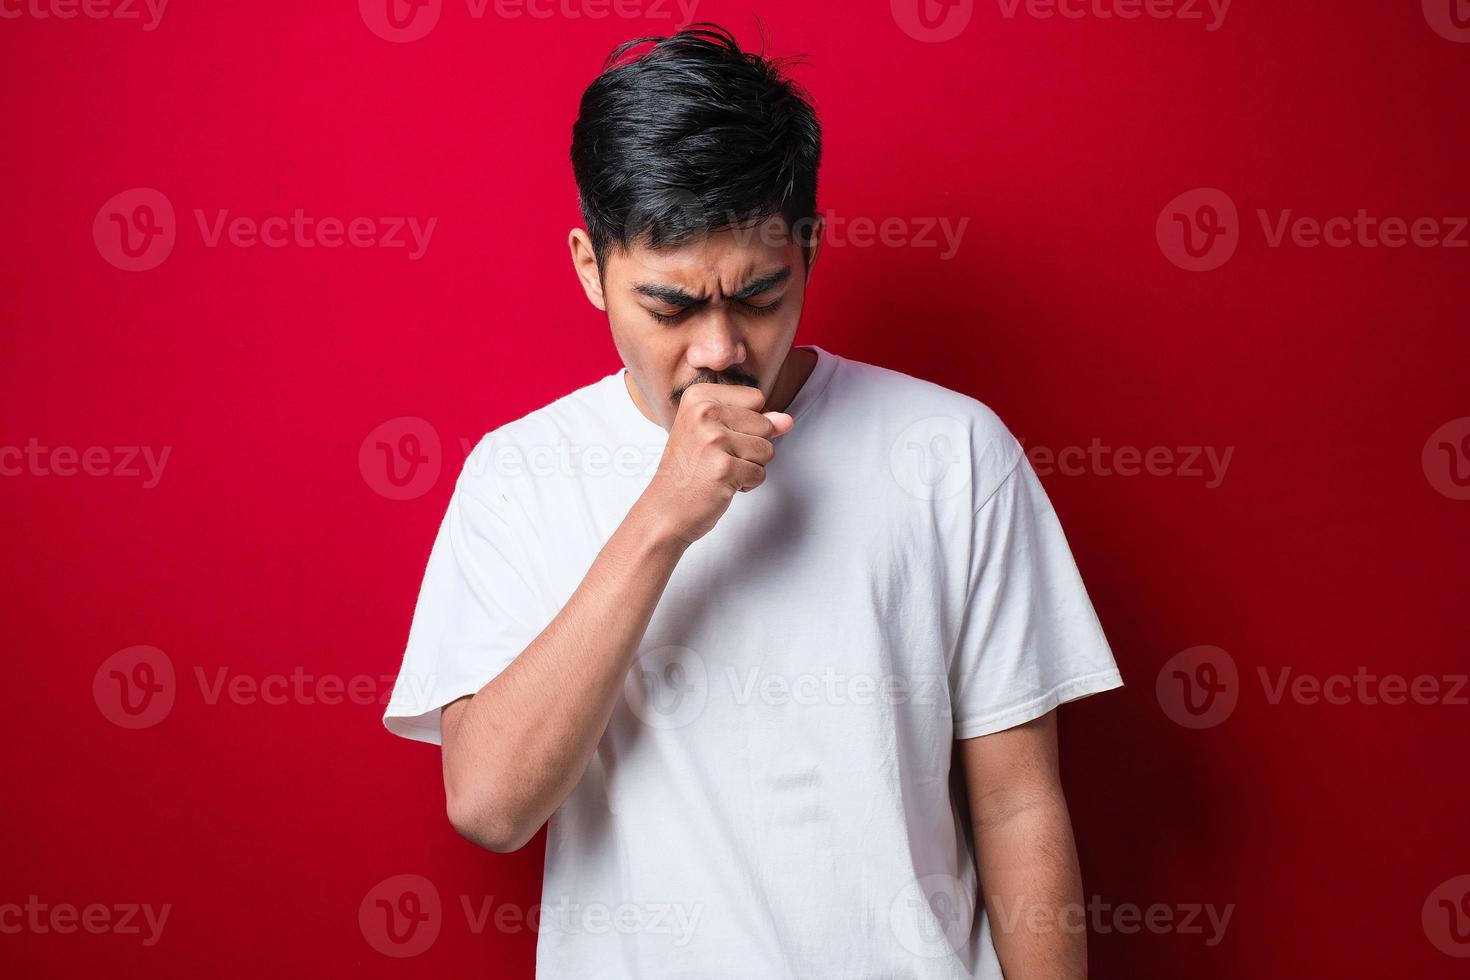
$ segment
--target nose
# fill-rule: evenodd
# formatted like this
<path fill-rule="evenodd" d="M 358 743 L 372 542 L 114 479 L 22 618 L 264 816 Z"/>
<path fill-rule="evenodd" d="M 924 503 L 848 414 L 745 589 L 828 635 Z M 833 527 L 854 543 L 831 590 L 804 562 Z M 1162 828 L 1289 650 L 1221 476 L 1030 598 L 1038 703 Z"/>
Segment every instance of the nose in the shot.
<path fill-rule="evenodd" d="M 695 330 L 686 352 L 686 358 L 691 369 L 723 372 L 733 366 L 743 364 L 747 354 L 744 339 L 724 308 L 713 308 L 706 311 Z"/>

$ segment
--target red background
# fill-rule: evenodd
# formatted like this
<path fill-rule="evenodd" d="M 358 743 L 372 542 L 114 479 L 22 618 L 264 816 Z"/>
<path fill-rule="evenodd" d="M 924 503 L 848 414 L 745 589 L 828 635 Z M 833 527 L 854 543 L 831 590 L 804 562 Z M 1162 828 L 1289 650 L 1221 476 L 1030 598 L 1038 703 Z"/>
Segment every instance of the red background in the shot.
<path fill-rule="evenodd" d="M 453 974 L 530 977 L 535 936 L 470 930 L 458 898 L 532 905 L 539 899 L 541 839 L 515 855 L 488 854 L 459 839 L 444 818 L 437 752 L 386 734 L 379 704 L 209 702 L 196 677 L 369 676 L 376 695 L 396 671 L 427 552 L 464 453 L 461 444 L 619 366 L 605 324 L 573 280 L 564 239 L 578 218 L 567 152 L 578 96 L 617 41 L 677 28 L 676 18 L 474 17 L 452 0 L 425 39 L 392 44 L 370 32 L 354 4 L 175 4 L 152 32 L 131 20 L 0 19 L 4 154 L 0 154 L 0 445 L 170 447 L 162 480 L 21 473 L 3 476 L 6 806 L 0 809 L 0 902 L 171 904 L 158 944 L 123 935 L 0 934 L 0 965 L 27 975 Z M 1234 4 L 1218 31 L 1197 20 L 1009 17 L 985 2 L 956 39 L 931 44 L 905 33 L 885 3 L 765 7 L 773 54 L 798 54 L 827 131 L 820 207 L 845 219 L 970 219 L 959 250 L 849 244 L 824 251 L 798 340 L 936 381 L 985 400 L 1029 446 L 1234 447 L 1221 485 L 1186 476 L 1044 475 L 1129 686 L 1063 710 L 1064 762 L 1089 895 L 1108 903 L 1235 906 L 1222 943 L 1165 930 L 1091 937 L 1096 977 L 1460 976 L 1467 963 L 1436 948 L 1420 919 L 1430 892 L 1470 868 L 1465 706 L 1271 703 L 1256 674 L 1465 673 L 1467 503 L 1439 491 L 1420 460 L 1431 432 L 1469 413 L 1466 248 L 1270 247 L 1255 215 L 1465 216 L 1470 47 L 1435 33 L 1418 4 Z M 193 209 L 242 215 L 438 217 L 426 255 L 410 262 L 402 249 L 205 246 Z M 1164 255 L 1154 225 L 1168 201 L 1198 186 L 1223 189 L 1240 209 L 1240 249 L 1215 272 L 1185 272 Z M 359 903 L 379 881 L 406 872 L 429 878 L 445 902 L 440 937 L 415 959 L 381 956 L 358 926 Z M 127 273 L 106 262 L 92 240 L 93 219 L 113 195 L 156 187 L 177 211 L 177 247 L 156 269 Z M 1240 669 L 1239 705 L 1223 724 L 1197 731 L 1171 722 L 1154 690 L 1166 660 L 1201 643 L 1226 649 Z M 159 724 L 134 732 L 110 722 L 91 686 L 104 659 L 138 643 L 161 648 L 177 670 L 176 703 Z M 422 496 L 390 501 L 358 464 L 369 431 L 401 416 L 426 419 L 442 439 L 442 474 Z M 756 42 L 752 5 L 709 1 L 696 12 Z"/>

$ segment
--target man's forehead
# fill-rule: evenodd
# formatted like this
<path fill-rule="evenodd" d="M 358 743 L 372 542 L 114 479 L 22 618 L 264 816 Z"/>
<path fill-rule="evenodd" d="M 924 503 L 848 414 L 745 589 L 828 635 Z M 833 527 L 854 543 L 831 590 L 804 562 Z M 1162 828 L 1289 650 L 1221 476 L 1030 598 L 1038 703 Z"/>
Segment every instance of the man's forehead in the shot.
<path fill-rule="evenodd" d="M 621 278 L 630 290 L 660 299 L 662 293 L 675 292 L 690 296 L 752 294 L 747 287 L 756 286 L 755 292 L 767 290 L 789 278 L 791 273 L 791 251 L 779 242 L 790 243 L 790 239 L 768 238 L 769 232 L 746 228 L 717 231 L 685 243 L 652 249 L 642 242 L 634 243 L 624 252 L 616 254 Z"/>

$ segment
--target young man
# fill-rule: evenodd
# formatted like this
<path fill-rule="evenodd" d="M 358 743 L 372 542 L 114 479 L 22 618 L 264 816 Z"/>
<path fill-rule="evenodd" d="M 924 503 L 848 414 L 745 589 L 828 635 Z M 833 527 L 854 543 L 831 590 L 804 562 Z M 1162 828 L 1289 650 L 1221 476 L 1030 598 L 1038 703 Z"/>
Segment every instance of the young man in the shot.
<path fill-rule="evenodd" d="M 822 135 L 812 106 L 774 63 L 745 53 L 718 27 L 699 25 L 675 36 L 623 45 L 583 96 L 571 152 L 586 228 L 570 232 L 571 260 L 589 301 L 605 313 L 625 367 L 485 436 L 461 473 L 429 559 L 387 725 L 394 733 L 441 745 L 449 819 L 464 837 L 496 852 L 519 849 L 549 820 L 536 974 L 544 980 L 703 978 L 1076 978 L 1086 974 L 1079 863 L 1057 771 L 1055 707 L 1122 682 L 1053 510 L 1014 437 L 976 399 L 812 346 L 792 346 L 823 229 L 815 208 Z"/>

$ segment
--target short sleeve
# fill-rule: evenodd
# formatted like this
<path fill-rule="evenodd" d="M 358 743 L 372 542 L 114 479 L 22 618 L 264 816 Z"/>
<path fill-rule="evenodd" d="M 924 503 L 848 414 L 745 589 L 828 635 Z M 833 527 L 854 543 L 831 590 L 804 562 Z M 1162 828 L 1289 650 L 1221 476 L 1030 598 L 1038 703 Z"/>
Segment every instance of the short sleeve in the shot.
<path fill-rule="evenodd" d="M 470 480 L 469 464 L 457 483 L 431 549 L 414 612 L 403 660 L 383 722 L 394 734 L 439 745 L 441 708 L 456 699 L 476 692 L 497 675 L 538 636 L 550 619 L 532 582 L 536 580 L 529 564 L 534 553 L 529 525 L 512 501 L 483 479 Z"/>
<path fill-rule="evenodd" d="M 1024 454 L 976 511 L 972 525 L 966 606 L 949 672 L 955 737 L 962 739 L 998 732 L 1036 718 L 1065 702 L 1121 686 L 1123 682 L 1056 515 L 1041 484 Z"/>

